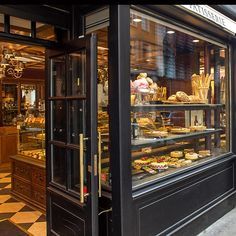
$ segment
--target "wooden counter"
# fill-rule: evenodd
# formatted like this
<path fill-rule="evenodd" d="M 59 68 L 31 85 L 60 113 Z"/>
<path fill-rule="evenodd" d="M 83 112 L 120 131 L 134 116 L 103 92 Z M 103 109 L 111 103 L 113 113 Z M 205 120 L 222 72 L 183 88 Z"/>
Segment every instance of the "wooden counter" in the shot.
<path fill-rule="evenodd" d="M 18 141 L 17 132 L 17 128 L 14 126 L 2 126 L 4 127 L 0 127 L 0 163 L 10 162 L 10 156 L 12 155 L 16 155 L 17 153 L 17 139 Z"/>
<path fill-rule="evenodd" d="M 14 156 L 11 156 L 12 186 L 11 193 L 28 204 L 40 209 L 45 213 L 46 203 L 46 179 L 45 162 L 25 156 L 18 154 Z"/>

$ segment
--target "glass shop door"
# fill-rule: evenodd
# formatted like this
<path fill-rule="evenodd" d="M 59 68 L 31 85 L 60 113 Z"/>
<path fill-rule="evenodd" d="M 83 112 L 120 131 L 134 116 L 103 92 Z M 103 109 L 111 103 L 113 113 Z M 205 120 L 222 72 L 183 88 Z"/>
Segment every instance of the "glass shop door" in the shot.
<path fill-rule="evenodd" d="M 62 46 L 59 50 L 47 50 L 48 85 L 47 86 L 47 116 L 48 120 L 46 129 L 47 135 L 47 174 L 48 178 L 47 183 L 47 211 L 49 222 L 48 226 L 52 228 L 50 232 L 55 232 L 59 235 L 90 235 L 94 236 L 98 235 L 98 178 L 97 133 L 97 42 L 95 34 L 90 34 L 82 38 L 71 41 Z M 70 207 L 63 206 L 63 212 L 68 212 L 68 215 L 74 216 L 79 219 L 81 224 L 76 223 L 72 224 L 70 218 L 65 215 L 61 216 L 54 209 L 54 198 L 50 197 L 54 193 L 60 194 L 60 199 L 65 196 L 65 202 L 71 200 L 79 215 L 75 215 Z"/>

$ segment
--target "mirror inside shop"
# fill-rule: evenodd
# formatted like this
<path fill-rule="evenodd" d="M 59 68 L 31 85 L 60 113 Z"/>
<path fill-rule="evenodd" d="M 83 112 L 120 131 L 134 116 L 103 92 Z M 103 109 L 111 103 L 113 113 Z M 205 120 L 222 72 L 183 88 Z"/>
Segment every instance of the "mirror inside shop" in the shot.
<path fill-rule="evenodd" d="M 132 10 L 130 17 L 130 44 L 131 48 L 130 61 L 131 72 L 130 85 L 131 115 L 131 148 L 133 188 L 137 187 L 175 173 L 218 158 L 229 150 L 229 133 L 228 90 L 228 50 L 226 46 L 169 24 Z"/>
<path fill-rule="evenodd" d="M 5 42 L 0 42 L 1 54 L 0 74 L 1 84 L 1 98 L 2 102 L 1 111 L 1 126 L 9 129 L 12 128 L 16 129 L 17 141 L 11 144 L 16 146 L 17 153 L 26 157 L 32 158 L 38 161 L 45 162 L 45 82 L 45 49 L 41 47 Z"/>

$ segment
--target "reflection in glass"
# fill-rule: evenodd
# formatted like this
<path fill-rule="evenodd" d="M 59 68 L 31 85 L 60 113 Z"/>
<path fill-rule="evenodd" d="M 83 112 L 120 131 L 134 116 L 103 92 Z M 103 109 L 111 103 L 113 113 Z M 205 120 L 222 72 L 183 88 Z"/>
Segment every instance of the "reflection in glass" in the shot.
<path fill-rule="evenodd" d="M 66 92 L 65 83 L 65 57 L 63 56 L 59 56 L 61 57 L 56 57 L 51 59 L 51 79 L 52 83 L 50 96 L 51 95 L 52 97 L 57 96 L 64 96 L 66 95 L 65 90 Z"/>
<path fill-rule="evenodd" d="M 70 143 L 79 145 L 79 134 L 85 133 L 85 101 L 79 100 L 81 101 L 75 100 L 71 101 L 70 102 L 69 112 L 70 122 Z"/>
<path fill-rule="evenodd" d="M 54 26 L 39 22 L 36 22 L 36 38 L 38 38 L 46 40 L 55 41 L 56 39 L 55 30 Z"/>
<path fill-rule="evenodd" d="M 187 33 L 180 28 L 162 23 L 156 19 L 132 10 L 130 18 L 130 35 L 131 41 L 130 62 L 131 66 L 130 87 L 131 113 L 131 138 L 133 186 L 137 186 L 141 183 L 161 177 L 217 157 L 229 151 L 229 125 L 228 105 L 228 100 L 226 91 L 227 79 L 227 57 L 228 51 L 226 46 L 199 38 L 191 32 Z"/>
<path fill-rule="evenodd" d="M 10 16 L 10 33 L 15 34 L 27 36 L 31 36 L 31 21 L 23 19 L 16 17 Z"/>
<path fill-rule="evenodd" d="M 84 89 L 85 89 L 85 65 L 85 50 L 75 53 L 69 54 L 69 72 L 68 95 L 74 96 L 81 95 L 85 93 Z"/>
<path fill-rule="evenodd" d="M 4 14 L 0 14 L 0 31 L 4 31 Z"/>
<path fill-rule="evenodd" d="M 53 140 L 62 141 L 62 142 L 66 142 L 66 110 L 65 101 L 60 100 L 58 101 L 53 101 L 51 102 L 52 106 L 52 122 Z"/>
<path fill-rule="evenodd" d="M 53 168 L 52 173 L 52 181 L 60 185 L 66 185 L 66 154 L 65 149 L 54 145 L 52 145 L 52 159 L 53 163 L 52 168 Z"/>

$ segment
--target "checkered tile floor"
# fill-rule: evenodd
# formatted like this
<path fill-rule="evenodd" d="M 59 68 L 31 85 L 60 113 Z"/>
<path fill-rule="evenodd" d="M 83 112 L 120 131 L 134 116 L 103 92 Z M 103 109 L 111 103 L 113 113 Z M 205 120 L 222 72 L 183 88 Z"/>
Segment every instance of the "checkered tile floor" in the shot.
<path fill-rule="evenodd" d="M 28 206 L 24 203 L 17 200 L 10 195 L 11 183 L 11 175 L 8 171 L 0 170 L 0 220 L 7 219 L 9 218 L 10 220 L 24 229 L 34 236 L 46 236 L 46 219 L 44 214 L 39 211 L 33 209 Z M 1 231 L 0 234 L 1 236 Z"/>

